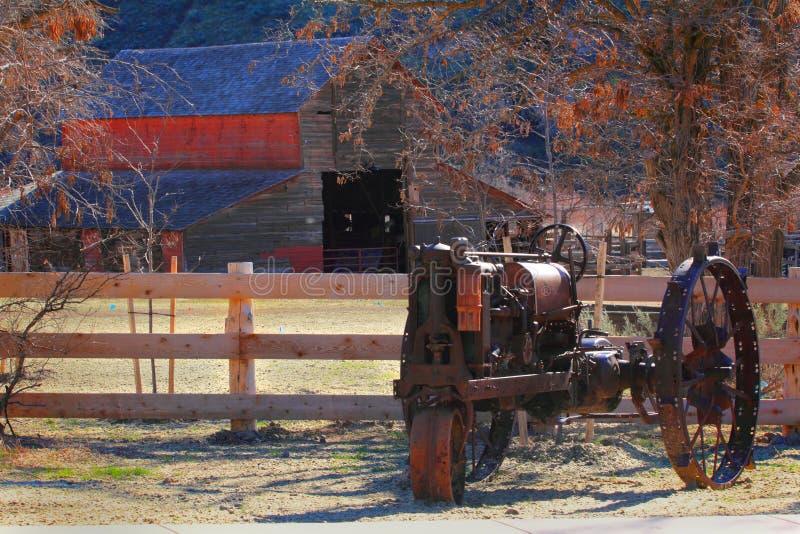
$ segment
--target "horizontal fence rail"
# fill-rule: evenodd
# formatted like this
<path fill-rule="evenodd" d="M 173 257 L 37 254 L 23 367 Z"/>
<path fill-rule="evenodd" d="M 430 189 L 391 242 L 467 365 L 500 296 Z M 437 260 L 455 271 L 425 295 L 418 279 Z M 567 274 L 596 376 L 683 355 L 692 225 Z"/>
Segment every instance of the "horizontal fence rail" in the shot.
<path fill-rule="evenodd" d="M 351 334 L 247 334 L 240 336 L 225 334 L 55 334 L 31 334 L 28 339 L 28 356 L 32 358 L 89 358 L 222 359 L 238 358 L 249 359 L 357 360 L 399 360 L 403 335 Z M 762 364 L 800 364 L 800 338 L 767 338 L 759 340 Z M 12 334 L 0 333 L 0 350 L 4 354 L 12 354 L 17 342 Z M 626 342 L 643 341 L 647 342 L 647 338 L 638 336 L 608 336 L 614 346 L 623 346 Z M 688 338 L 684 341 L 684 351 L 691 351 L 691 342 Z M 735 348 L 732 341 L 726 347 L 726 351 L 734 352 Z"/>
<path fill-rule="evenodd" d="M 146 394 L 96 393 L 24 393 L 14 398 L 13 417 L 30 417 L 136 419 L 223 419 L 232 417 L 283 420 L 398 420 L 402 419 L 402 410 L 399 402 L 387 395 L 292 395 L 264 394 L 253 395 L 231 394 Z M 758 424 L 777 425 L 800 425 L 800 399 L 768 399 L 761 402 Z M 623 399 L 617 411 L 627 413 L 636 411 L 630 399 Z"/>
<path fill-rule="evenodd" d="M 165 273 L 131 274 L 88 273 L 0 273 L 0 298 L 44 298 L 64 282 L 80 283 L 80 295 L 95 298 L 163 299 L 225 299 L 237 303 L 247 299 L 408 299 L 409 275 L 370 273 L 235 274 Z M 238 419 L 402 419 L 399 402 L 387 395 L 265 395 L 251 393 L 215 394 L 27 393 L 17 395 L 8 410 L 11 417 L 65 417 L 163 419 L 167 418 Z M 234 362 L 262 359 L 377 360 L 399 360 L 402 336 L 362 334 L 254 334 L 240 329 L 240 333 L 200 334 L 74 334 L 58 333 L 29 335 L 25 353 L 34 358 L 86 358 L 227 359 Z M 604 302 L 660 303 L 669 277 L 606 276 Z M 800 280 L 752 278 L 748 280 L 750 302 L 800 304 Z M 800 338 L 760 339 L 762 364 L 800 365 Z M 800 399 L 762 400 L 759 422 L 765 424 L 800 425 Z M 578 297 L 587 304 L 594 301 L 597 278 L 589 276 L 578 282 Z M 19 351 L 19 340 L 11 334 L 0 332 L 0 354 L 10 358 Z M 610 341 L 616 345 L 647 338 L 611 336 Z M 621 411 L 633 411 L 623 403 Z"/>
<path fill-rule="evenodd" d="M 227 418 L 289 420 L 400 420 L 402 416 L 400 405 L 387 395 L 302 395 L 193 394 L 42 393 L 25 393 L 14 397 L 13 417 L 99 418 L 122 419 L 223 419 Z"/>
<path fill-rule="evenodd" d="M 408 295 L 409 275 L 372 273 L 358 274 L 340 273 L 257 273 L 252 275 L 203 273 L 149 273 L 123 274 L 89 273 L 82 284 L 80 294 L 100 298 L 145 298 L 162 299 L 177 298 L 220 299 L 241 298 L 264 299 L 406 299 Z M 669 277 L 654 277 L 614 275 L 605 277 L 605 302 L 661 303 Z M 81 275 L 68 273 L 0 273 L 0 298 L 40 298 L 48 296 L 63 277 L 77 277 Z M 796 280 L 781 278 L 748 278 L 747 283 L 751 302 L 800 304 L 800 284 Z M 586 303 L 594 300 L 596 277 L 587 275 L 578 282 L 578 298 Z"/>

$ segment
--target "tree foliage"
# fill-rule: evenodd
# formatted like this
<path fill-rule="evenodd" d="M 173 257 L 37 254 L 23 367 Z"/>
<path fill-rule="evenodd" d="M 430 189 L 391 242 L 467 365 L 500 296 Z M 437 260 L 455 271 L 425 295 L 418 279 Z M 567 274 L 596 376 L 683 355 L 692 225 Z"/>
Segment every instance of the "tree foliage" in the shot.
<path fill-rule="evenodd" d="M 94 2 L 74 0 L 70 1 L 9 1 L 0 12 L 0 178 L 4 187 L 17 189 L 35 185 L 46 190 L 56 171 L 60 157 L 59 148 L 60 125 L 66 120 L 85 115 L 94 100 L 90 89 L 98 79 L 98 67 L 91 61 L 92 49 L 88 43 L 103 30 L 103 7 Z"/>
<path fill-rule="evenodd" d="M 6 200 L 28 195 L 47 196 L 59 180 L 58 167 L 63 154 L 60 144 L 61 126 L 65 120 L 86 116 L 97 100 L 97 95 L 98 65 L 92 61 L 92 49 L 88 43 L 102 32 L 104 7 L 92 1 L 22 1 L 5 1 L 0 11 L 0 189 Z M 8 421 L 7 409 L 17 393 L 38 385 L 46 374 L 41 361 L 31 366 L 27 359 L 33 348 L 31 336 L 52 320 L 52 315 L 85 298 L 81 289 L 86 273 L 67 273 L 58 278 L 51 293 L 43 299 L 6 299 L 0 307 L 3 333 L 5 337 L 4 352 L 0 354 L 0 413 L 5 423 L 0 423 L 0 442 L 14 432 Z M 68 209 L 65 193 L 51 198 L 58 210 Z"/>
<path fill-rule="evenodd" d="M 592 83 L 590 98 L 567 103 L 561 124 L 583 138 L 599 140 L 595 128 L 613 120 L 622 120 L 644 163 L 646 188 L 656 215 L 662 225 L 661 238 L 672 266 L 689 254 L 692 244 L 722 237 L 711 226 L 710 209 L 724 200 L 728 207 L 727 249 L 747 268 L 746 250 L 784 220 L 795 188 L 788 183 L 796 163 L 798 115 L 796 83 L 798 40 L 797 24 L 800 8 L 796 2 L 684 2 L 670 1 L 642 3 L 588 2 L 578 7 L 573 31 L 579 48 L 586 47 L 594 59 L 586 68 L 573 74 L 573 82 Z"/>
<path fill-rule="evenodd" d="M 660 238 L 672 266 L 690 255 L 693 244 L 723 237 L 720 229 L 712 227 L 710 214 L 716 205 L 727 205 L 728 249 L 743 264 L 781 224 L 794 203 L 798 121 L 797 111 L 798 29 L 799 2 L 790 0 L 746 2 L 738 1 L 617 0 L 597 1 L 420 0 L 394 1 L 353 0 L 339 3 L 334 18 L 317 18 L 299 37 L 348 30 L 354 20 L 404 62 L 447 113 L 425 114 L 423 134 L 439 154 L 470 173 L 502 150 L 509 141 L 536 131 L 545 139 L 548 155 L 543 165 L 528 167 L 529 177 L 569 175 L 571 165 L 577 167 L 582 190 L 608 191 L 642 192 L 648 196 L 661 227 Z M 361 57 L 348 70 L 361 68 Z M 773 257 L 775 250 L 762 250 L 763 255 Z"/>

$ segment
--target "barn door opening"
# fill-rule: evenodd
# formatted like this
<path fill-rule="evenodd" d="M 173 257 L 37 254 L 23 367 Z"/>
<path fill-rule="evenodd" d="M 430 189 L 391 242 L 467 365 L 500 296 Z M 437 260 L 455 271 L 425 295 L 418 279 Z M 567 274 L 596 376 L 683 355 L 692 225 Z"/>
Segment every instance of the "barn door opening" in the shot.
<path fill-rule="evenodd" d="M 322 173 L 324 214 L 323 229 L 323 263 L 325 272 L 348 270 L 352 272 L 363 272 L 373 270 L 391 270 L 395 272 L 405 272 L 405 246 L 403 216 L 400 193 L 401 187 L 401 172 L 397 170 L 379 170 L 351 175 Z"/>

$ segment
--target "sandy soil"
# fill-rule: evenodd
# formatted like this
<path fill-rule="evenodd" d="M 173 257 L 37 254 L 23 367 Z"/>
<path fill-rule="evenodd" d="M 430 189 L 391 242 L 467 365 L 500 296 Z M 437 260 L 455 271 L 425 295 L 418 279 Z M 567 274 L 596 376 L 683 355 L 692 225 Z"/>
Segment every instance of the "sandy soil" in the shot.
<path fill-rule="evenodd" d="M 265 424 L 259 439 L 249 443 L 233 439 L 223 430 L 225 422 L 182 422 L 160 423 L 95 421 L 25 421 L 18 423 L 17 431 L 27 436 L 20 450 L 5 453 L 0 464 L 0 525 L 61 524 L 281 522 L 316 522 L 366 520 L 470 519 L 510 517 L 728 515 L 774 513 L 800 513 L 800 450 L 777 443 L 760 443 L 757 449 L 757 466 L 729 491 L 686 490 L 668 465 L 653 427 L 598 425 L 594 443 L 582 443 L 582 427 L 567 429 L 564 442 L 556 444 L 552 435 L 537 435 L 529 446 L 512 445 L 507 460 L 493 479 L 469 486 L 462 506 L 415 502 L 409 489 L 406 439 L 402 427 L 390 422 Z"/>
<path fill-rule="evenodd" d="M 414 502 L 408 483 L 407 441 L 402 424 L 395 422 L 262 422 L 259 437 L 244 441 L 224 431 L 227 421 L 181 421 L 163 422 L 72 420 L 16 420 L 13 427 L 22 438 L 20 449 L 0 451 L 0 525 L 66 524 L 187 523 L 448 519 L 473 519 L 511 517 L 716 515 L 721 514 L 800 513 L 800 450 L 768 433 L 777 429 L 760 429 L 755 470 L 746 472 L 739 483 L 727 491 L 686 490 L 668 464 L 657 428 L 628 424 L 597 424 L 594 442 L 583 443 L 583 425 L 565 426 L 563 442 L 557 444 L 551 432 L 537 433 L 527 447 L 513 442 L 507 460 L 494 478 L 468 487 L 463 506 Z M 291 312 L 262 305 L 257 312 L 257 332 L 313 332 L 399 333 L 406 314 L 401 303 L 350 302 L 301 306 Z M 350 392 L 389 393 L 397 363 L 343 362 L 302 362 L 293 368 L 285 362 L 266 362 L 258 368 L 259 390 L 267 392 Z M 54 374 L 42 391 L 133 391 L 130 362 L 86 361 L 50 362 Z M 227 384 L 227 365 L 222 362 L 178 362 L 178 391 L 222 392 Z M 189 301 L 179 313 L 179 330 L 217 332 L 221 327 L 225 303 L 197 306 Z M 104 319 L 81 315 L 81 331 L 127 331 L 127 314 L 113 303 L 103 303 Z"/>

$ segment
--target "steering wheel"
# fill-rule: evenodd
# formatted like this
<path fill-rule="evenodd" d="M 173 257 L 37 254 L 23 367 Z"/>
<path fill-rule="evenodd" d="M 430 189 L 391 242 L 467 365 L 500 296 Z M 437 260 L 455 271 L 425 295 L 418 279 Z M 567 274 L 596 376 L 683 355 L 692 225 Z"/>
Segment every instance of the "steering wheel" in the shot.
<path fill-rule="evenodd" d="M 553 262 L 560 264 L 569 270 L 571 261 L 575 270 L 575 281 L 579 280 L 583 275 L 586 269 L 588 260 L 588 248 L 583 238 L 574 227 L 561 223 L 555 223 L 540 229 L 534 236 L 530 243 L 529 254 L 539 254 Z"/>

